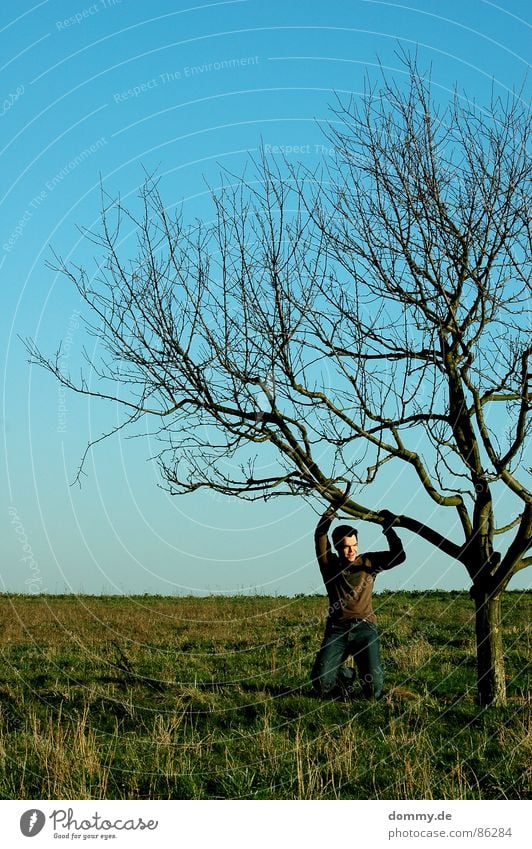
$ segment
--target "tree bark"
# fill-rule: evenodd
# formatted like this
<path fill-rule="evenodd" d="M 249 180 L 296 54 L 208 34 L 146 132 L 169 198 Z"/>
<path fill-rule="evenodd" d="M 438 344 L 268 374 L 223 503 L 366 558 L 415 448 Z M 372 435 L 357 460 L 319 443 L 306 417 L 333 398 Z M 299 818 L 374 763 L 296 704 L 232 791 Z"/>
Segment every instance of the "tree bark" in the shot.
<path fill-rule="evenodd" d="M 498 592 L 494 595 L 484 588 L 475 587 L 473 593 L 475 604 L 476 624 L 477 660 L 478 684 L 478 703 L 482 706 L 494 705 L 501 706 L 506 704 L 506 688 L 502 634 L 502 624 L 501 609 L 502 593 Z"/>

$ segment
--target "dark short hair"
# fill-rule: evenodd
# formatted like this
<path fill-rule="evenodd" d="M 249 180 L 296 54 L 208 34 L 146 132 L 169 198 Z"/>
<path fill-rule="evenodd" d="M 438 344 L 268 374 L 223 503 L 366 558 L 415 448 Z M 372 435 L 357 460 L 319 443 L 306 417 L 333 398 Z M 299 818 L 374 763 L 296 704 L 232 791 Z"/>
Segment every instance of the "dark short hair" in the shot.
<path fill-rule="evenodd" d="M 343 538 L 349 536 L 355 536 L 358 540 L 358 532 L 354 527 L 346 525 L 341 525 L 333 529 L 332 536 L 333 544 L 335 548 L 338 548 Z"/>

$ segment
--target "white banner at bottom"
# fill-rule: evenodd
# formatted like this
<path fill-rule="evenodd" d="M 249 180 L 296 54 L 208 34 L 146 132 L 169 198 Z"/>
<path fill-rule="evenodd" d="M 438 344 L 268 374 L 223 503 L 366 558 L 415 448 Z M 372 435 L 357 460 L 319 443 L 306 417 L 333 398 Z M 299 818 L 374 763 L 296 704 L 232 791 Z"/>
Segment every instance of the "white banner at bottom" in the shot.
<path fill-rule="evenodd" d="M 376 849 L 408 846 L 421 849 L 431 846 L 449 849 L 484 847 L 501 847 L 519 849 L 529 845 L 531 813 L 530 803 L 522 801 L 377 801 L 351 800 L 327 801 L 111 801 L 63 801 L 33 800 L 0 802 L 2 845 L 8 847 L 51 847 L 80 845 L 109 846 L 124 849 L 131 847 L 193 847 L 199 849 L 229 846 L 233 849 L 266 849 L 303 846 L 307 849 L 323 849 L 340 841 L 348 846 L 361 845 L 363 840 Z"/>

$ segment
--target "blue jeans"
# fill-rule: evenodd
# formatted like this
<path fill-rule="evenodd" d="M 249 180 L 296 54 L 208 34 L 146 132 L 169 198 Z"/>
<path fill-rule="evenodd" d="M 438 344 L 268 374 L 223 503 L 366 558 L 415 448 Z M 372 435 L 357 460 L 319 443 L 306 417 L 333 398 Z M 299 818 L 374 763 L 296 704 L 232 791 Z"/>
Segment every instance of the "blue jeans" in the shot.
<path fill-rule="evenodd" d="M 323 641 L 315 660 L 311 675 L 311 679 L 315 690 L 322 696 L 334 696 L 340 694 L 352 695 L 355 675 L 354 670 L 342 664 L 349 656 L 353 656 L 356 664 L 363 694 L 367 698 L 379 698 L 382 693 L 384 677 L 380 656 L 380 642 L 377 626 L 364 620 L 351 620 L 335 621 L 329 618 L 326 624 Z"/>

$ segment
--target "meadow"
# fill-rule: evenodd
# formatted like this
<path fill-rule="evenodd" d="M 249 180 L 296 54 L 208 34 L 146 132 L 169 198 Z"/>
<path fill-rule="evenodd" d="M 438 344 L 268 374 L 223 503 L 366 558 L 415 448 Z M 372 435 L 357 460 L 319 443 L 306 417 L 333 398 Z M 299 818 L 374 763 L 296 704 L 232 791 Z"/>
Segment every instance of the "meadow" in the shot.
<path fill-rule="evenodd" d="M 466 592 L 381 593 L 373 599 L 380 625 L 387 693 L 379 702 L 318 700 L 312 693 L 307 675 L 320 642 L 326 606 L 324 597 L 232 597 L 0 596 L 0 796 L 5 799 L 513 799 L 530 797 L 530 730 L 529 641 L 532 592 L 507 592 L 503 606 L 508 698 L 507 707 L 480 709 L 475 702 L 475 655 L 473 606 Z"/>

